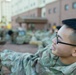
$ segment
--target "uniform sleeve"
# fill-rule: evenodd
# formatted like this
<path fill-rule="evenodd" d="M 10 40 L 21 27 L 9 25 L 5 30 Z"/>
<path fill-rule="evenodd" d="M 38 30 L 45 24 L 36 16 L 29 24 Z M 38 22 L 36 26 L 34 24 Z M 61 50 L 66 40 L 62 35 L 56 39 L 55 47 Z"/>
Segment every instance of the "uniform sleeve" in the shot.
<path fill-rule="evenodd" d="M 24 66 L 25 67 L 28 65 L 29 61 L 32 56 L 32 54 L 28 53 L 22 53 L 16 52 L 9 50 L 4 50 L 4 51 L 0 53 L 1 57 L 0 58 L 1 58 L 1 62 L 2 66 L 8 67 L 7 68 L 11 71 L 11 75 L 26 75 L 25 72 L 26 74 L 26 70 L 24 70 Z M 24 61 L 26 62 L 23 62 Z"/>
<path fill-rule="evenodd" d="M 72 75 L 76 75 L 76 69 L 74 69 L 71 74 Z"/>

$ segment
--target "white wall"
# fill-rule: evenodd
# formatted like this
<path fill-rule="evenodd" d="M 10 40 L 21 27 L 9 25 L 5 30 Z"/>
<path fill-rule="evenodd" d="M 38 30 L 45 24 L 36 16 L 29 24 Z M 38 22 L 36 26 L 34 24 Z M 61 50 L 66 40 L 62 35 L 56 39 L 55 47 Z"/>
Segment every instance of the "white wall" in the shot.
<path fill-rule="evenodd" d="M 0 22 L 1 20 L 1 12 L 2 12 L 2 15 L 7 17 L 9 21 L 10 19 L 11 21 L 10 16 L 15 16 L 16 15 L 27 11 L 30 10 L 37 8 L 42 8 L 42 17 L 45 16 L 43 15 L 45 11 L 46 12 L 45 8 L 43 7 L 47 6 L 45 5 L 51 2 L 55 1 L 57 0 L 11 0 L 11 3 L 10 3 L 3 1 L 2 3 L 2 7 L 1 6 L 1 0 L 0 1 Z M 2 9 L 2 11 L 1 11 L 1 7 Z"/>
<path fill-rule="evenodd" d="M 46 4 L 47 0 L 41 0 L 39 6 L 40 7 L 44 7 Z"/>
<path fill-rule="evenodd" d="M 8 22 L 12 21 L 11 20 L 11 3 L 4 0 L 1 1 L 1 0 L 0 1 L 0 20 L 1 22 L 1 17 L 4 16 L 5 16 Z"/>
<path fill-rule="evenodd" d="M 15 16 L 16 15 L 27 11 L 30 10 L 37 8 L 44 8 L 46 5 L 47 4 L 51 2 L 55 1 L 57 0 L 12 0 L 11 4 L 12 2 L 12 16 Z M 42 9 L 42 14 L 44 11 L 44 9 Z"/>
<path fill-rule="evenodd" d="M 42 8 L 41 15 L 41 17 L 46 17 L 46 9 L 44 8 Z"/>
<path fill-rule="evenodd" d="M 0 2 L 0 22 L 1 20 L 1 0 Z"/>
<path fill-rule="evenodd" d="M 5 16 L 7 20 L 7 21 L 11 21 L 11 4 L 8 2 L 4 2 L 3 5 L 3 9 L 2 7 L 3 11 L 3 16 Z"/>
<path fill-rule="evenodd" d="M 38 0 L 12 0 L 11 4 L 12 2 L 12 15 L 16 15 L 26 11 L 31 10 L 38 7 Z"/>

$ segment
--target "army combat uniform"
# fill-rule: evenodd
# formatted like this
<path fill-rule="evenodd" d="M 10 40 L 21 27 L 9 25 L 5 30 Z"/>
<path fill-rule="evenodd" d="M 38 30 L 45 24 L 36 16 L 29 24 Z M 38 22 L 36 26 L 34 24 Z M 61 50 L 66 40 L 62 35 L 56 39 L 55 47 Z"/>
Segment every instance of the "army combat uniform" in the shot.
<path fill-rule="evenodd" d="M 4 50 L 4 51 L 0 53 L 1 59 L 2 62 L 1 62 L 3 66 L 6 66 L 10 71 L 11 72 L 10 75 L 76 75 L 76 62 L 72 64 L 68 65 L 64 64 L 60 61 L 59 57 L 54 55 L 51 53 L 51 49 L 49 48 L 45 48 L 44 52 L 43 52 L 41 57 L 38 56 L 38 54 L 22 53 L 20 53 L 9 50 Z"/>

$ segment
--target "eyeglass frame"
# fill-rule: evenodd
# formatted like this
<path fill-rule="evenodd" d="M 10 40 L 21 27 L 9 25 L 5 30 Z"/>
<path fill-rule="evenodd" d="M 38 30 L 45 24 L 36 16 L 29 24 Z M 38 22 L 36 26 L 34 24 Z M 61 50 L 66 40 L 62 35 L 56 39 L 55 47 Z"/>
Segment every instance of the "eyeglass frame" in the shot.
<path fill-rule="evenodd" d="M 59 41 L 58 38 L 57 32 L 56 31 L 56 35 L 57 45 L 59 43 L 72 46 L 76 46 L 76 45 L 64 42 Z"/>

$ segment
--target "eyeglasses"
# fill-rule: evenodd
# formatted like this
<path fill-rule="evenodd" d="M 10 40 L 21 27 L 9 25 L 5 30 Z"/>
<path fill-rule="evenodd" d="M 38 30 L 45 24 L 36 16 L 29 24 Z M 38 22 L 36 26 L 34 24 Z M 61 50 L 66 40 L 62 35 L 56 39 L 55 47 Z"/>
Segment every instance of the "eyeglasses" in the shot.
<path fill-rule="evenodd" d="M 57 32 L 56 31 L 56 35 L 57 45 L 59 43 L 72 46 L 76 46 L 76 45 L 67 43 L 65 42 L 61 42 L 58 38 Z"/>

